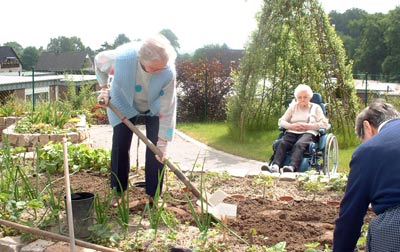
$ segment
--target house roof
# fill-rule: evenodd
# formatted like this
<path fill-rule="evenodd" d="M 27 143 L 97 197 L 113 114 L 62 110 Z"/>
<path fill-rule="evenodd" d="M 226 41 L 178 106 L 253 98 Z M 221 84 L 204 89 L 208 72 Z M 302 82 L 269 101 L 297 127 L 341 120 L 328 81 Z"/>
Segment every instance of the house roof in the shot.
<path fill-rule="evenodd" d="M 14 57 L 18 59 L 19 62 L 21 62 L 18 56 L 15 52 L 12 47 L 6 46 L 0 46 L 0 63 L 1 63 L 6 59 L 10 57 Z"/>
<path fill-rule="evenodd" d="M 38 71 L 62 72 L 71 71 L 79 71 L 85 68 L 85 60 L 89 60 L 90 64 L 91 64 L 90 69 L 92 66 L 92 62 L 88 56 L 86 52 L 82 51 L 80 52 L 67 52 L 61 53 L 47 52 L 43 52 L 39 58 L 35 68 Z"/>

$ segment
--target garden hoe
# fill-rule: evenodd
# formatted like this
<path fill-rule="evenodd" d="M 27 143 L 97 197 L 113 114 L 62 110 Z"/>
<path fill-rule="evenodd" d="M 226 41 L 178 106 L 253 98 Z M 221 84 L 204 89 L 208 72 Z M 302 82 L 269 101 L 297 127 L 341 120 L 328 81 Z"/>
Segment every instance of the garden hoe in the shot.
<path fill-rule="evenodd" d="M 109 101 L 107 105 L 121 120 L 128 128 L 132 130 L 132 132 L 136 134 L 140 140 L 142 140 L 145 144 L 155 155 L 162 156 L 162 152 L 131 122 Z M 190 189 L 190 190 L 197 198 L 197 199 L 201 200 L 209 205 L 209 203 L 207 200 L 199 191 L 188 179 L 175 164 L 168 160 L 165 160 L 166 164 L 178 178 L 180 180 L 184 183 L 186 187 Z M 99 105 L 104 105 L 104 101 L 99 101 Z"/>

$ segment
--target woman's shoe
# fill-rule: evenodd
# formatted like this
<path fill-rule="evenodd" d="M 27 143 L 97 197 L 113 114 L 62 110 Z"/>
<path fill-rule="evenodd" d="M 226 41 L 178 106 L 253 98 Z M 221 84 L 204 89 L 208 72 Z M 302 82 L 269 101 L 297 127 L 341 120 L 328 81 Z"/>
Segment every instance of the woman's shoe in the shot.
<path fill-rule="evenodd" d="M 294 172 L 294 167 L 292 166 L 284 166 L 282 169 L 283 172 Z"/>
<path fill-rule="evenodd" d="M 148 197 L 148 203 L 151 208 L 152 208 L 154 204 L 154 200 L 153 197 L 149 196 Z M 158 208 L 162 206 L 165 208 L 166 207 L 166 203 L 164 201 L 164 205 L 163 203 L 161 198 L 160 198 L 157 203 L 157 206 Z"/>
<path fill-rule="evenodd" d="M 116 196 L 112 197 L 110 204 L 110 206 L 114 208 L 118 207 L 119 204 L 121 204 L 122 200 L 120 196 Z"/>
<path fill-rule="evenodd" d="M 122 195 L 120 194 L 113 196 L 110 203 L 110 206 L 114 208 L 118 207 L 118 205 L 122 203 L 122 197 L 125 197 L 126 196 L 126 192 L 125 191 Z"/>
<path fill-rule="evenodd" d="M 268 171 L 272 173 L 276 173 L 279 172 L 279 166 L 276 164 L 271 165 L 271 166 L 267 164 L 268 165 L 263 165 L 261 168 L 262 171 Z"/>

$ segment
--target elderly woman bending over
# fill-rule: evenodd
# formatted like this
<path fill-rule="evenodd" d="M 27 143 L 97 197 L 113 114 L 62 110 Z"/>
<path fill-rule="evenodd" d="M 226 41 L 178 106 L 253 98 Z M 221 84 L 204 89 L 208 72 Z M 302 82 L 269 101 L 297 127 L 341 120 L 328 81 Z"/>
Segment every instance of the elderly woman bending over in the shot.
<path fill-rule="evenodd" d="M 312 103 L 310 101 L 313 95 L 313 92 L 309 86 L 304 84 L 300 84 L 295 89 L 294 94 L 296 101 L 292 103 L 278 122 L 278 126 L 286 129 L 285 133 L 277 148 L 274 158 L 270 164 L 262 167 L 262 170 L 266 170 L 272 172 L 277 172 L 281 171 L 286 172 L 295 172 L 299 170 L 302 158 L 310 142 L 316 142 L 318 137 L 318 130 L 321 128 L 326 128 L 328 125 L 328 121 L 322 109 L 318 104 Z M 286 154 L 288 151 L 292 151 L 291 159 L 289 165 L 283 166 Z"/>

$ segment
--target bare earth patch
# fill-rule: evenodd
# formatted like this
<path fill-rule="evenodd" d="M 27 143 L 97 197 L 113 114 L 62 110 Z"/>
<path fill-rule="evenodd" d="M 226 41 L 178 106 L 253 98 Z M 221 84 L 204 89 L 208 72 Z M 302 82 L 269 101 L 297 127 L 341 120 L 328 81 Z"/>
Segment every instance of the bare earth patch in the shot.
<path fill-rule="evenodd" d="M 305 251 L 305 244 L 316 242 L 320 243 L 319 249 L 323 250 L 325 243 L 331 248 L 335 220 L 338 214 L 339 207 L 327 205 L 327 201 L 339 201 L 344 193 L 324 190 L 320 191 L 313 201 L 313 195 L 299 188 L 297 181 L 284 181 L 275 179 L 275 185 L 271 188 L 264 192 L 263 187 L 254 183 L 254 177 L 239 178 L 235 177 L 214 176 L 207 179 L 205 183 L 208 193 L 212 193 L 217 190 L 222 190 L 228 194 L 240 196 L 226 198 L 224 202 L 237 205 L 237 217 L 227 221 L 227 226 L 249 243 L 270 247 L 285 240 L 287 251 Z M 178 247 L 190 247 L 197 234 L 198 230 L 185 197 L 184 186 L 172 173 L 168 173 L 165 183 L 164 194 L 171 196 L 166 198 L 167 210 L 173 212 L 181 222 L 177 237 L 172 243 Z M 101 196 L 105 190 L 109 190 L 109 181 L 108 176 L 101 176 L 95 173 L 81 172 L 71 176 L 71 186 L 74 191 L 98 192 Z M 140 215 L 145 211 L 146 196 L 142 188 L 131 187 L 129 196 L 130 204 L 130 213 Z M 220 251 L 244 251 L 248 246 L 229 232 L 221 231 L 215 238 L 215 242 L 229 244 L 229 249 Z M 132 171 L 131 183 L 144 180 L 143 171 Z M 283 196 L 290 196 L 294 199 L 290 201 L 279 200 Z M 199 173 L 193 183 L 199 189 Z M 365 220 L 369 221 L 374 215 L 370 210 Z M 59 190 L 63 190 L 64 183 L 62 179 L 58 185 Z M 191 200 L 194 205 L 197 199 L 190 193 Z M 139 224 L 137 219 L 131 219 L 134 226 Z M 135 232 L 135 227 L 129 232 Z"/>

